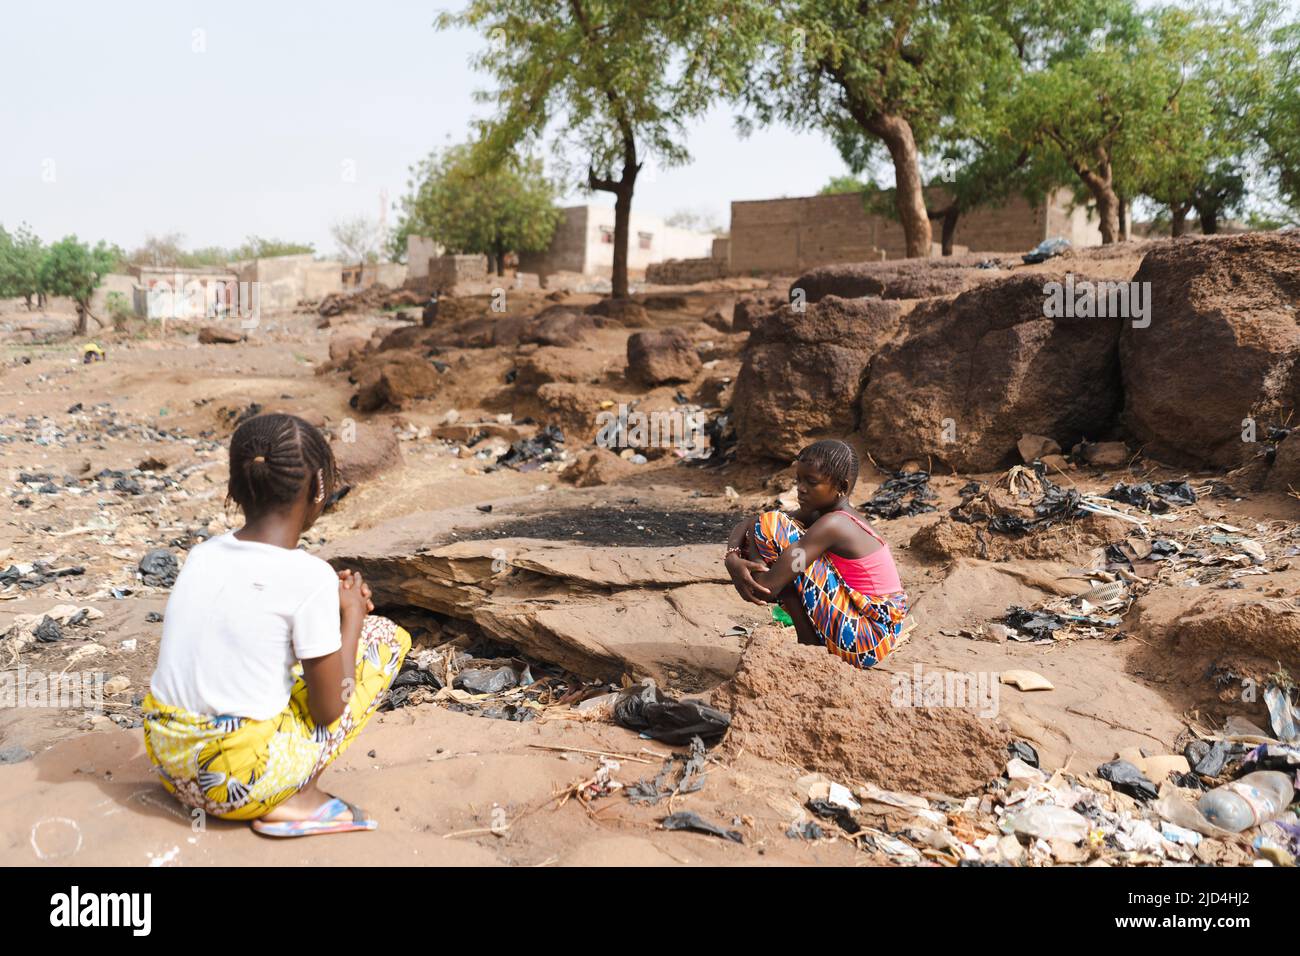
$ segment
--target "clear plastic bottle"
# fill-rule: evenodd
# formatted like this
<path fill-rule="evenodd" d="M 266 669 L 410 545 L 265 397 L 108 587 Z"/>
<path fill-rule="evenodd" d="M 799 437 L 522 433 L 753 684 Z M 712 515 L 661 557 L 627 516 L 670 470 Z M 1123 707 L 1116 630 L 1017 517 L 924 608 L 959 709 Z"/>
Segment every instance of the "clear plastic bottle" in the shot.
<path fill-rule="evenodd" d="M 1254 827 L 1279 815 L 1294 799 L 1294 790 L 1287 774 L 1277 771 L 1257 771 L 1206 793 L 1198 801 L 1198 809 L 1209 822 L 1225 830 L 1239 832 Z"/>

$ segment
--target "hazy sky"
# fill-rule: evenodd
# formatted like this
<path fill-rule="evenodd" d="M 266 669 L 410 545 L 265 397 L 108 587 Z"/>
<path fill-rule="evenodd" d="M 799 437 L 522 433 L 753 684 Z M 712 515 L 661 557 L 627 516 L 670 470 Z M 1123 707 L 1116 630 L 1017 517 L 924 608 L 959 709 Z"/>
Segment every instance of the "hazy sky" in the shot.
<path fill-rule="evenodd" d="M 470 118 L 487 110 L 470 96 L 488 80 L 468 67 L 466 58 L 483 42 L 473 33 L 438 33 L 431 24 L 440 5 L 392 0 L 344 3 L 333 0 L 238 2 L 14 0 L 1 12 L 0 71 L 7 92 L 0 107 L 0 223 L 10 228 L 26 220 L 46 242 L 72 232 L 90 242 L 102 238 L 132 249 L 149 234 L 184 233 L 188 246 L 235 245 L 250 235 L 314 242 L 320 252 L 334 252 L 329 226 L 343 216 L 378 215 L 384 189 L 391 203 L 405 190 L 409 166 L 431 149 L 466 138 Z M 682 208 L 711 213 L 725 227 L 731 200 L 810 194 L 846 168 L 824 136 L 771 128 L 743 141 L 735 132 L 730 110 L 720 110 L 691 127 L 692 165 L 642 177 L 633 208 L 663 216 Z M 565 204 L 589 201 L 573 189 Z"/>

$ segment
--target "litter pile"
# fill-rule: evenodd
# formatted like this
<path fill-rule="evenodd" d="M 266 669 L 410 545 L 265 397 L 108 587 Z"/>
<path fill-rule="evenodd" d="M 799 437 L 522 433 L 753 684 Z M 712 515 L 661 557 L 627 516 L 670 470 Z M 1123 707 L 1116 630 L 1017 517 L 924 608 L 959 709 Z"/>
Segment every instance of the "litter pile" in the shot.
<path fill-rule="evenodd" d="M 1073 518 L 1082 510 L 1091 510 L 1084 505 L 1084 500 L 1077 491 L 1062 488 L 1047 478 L 1040 464 L 1037 469 L 1024 466 L 1014 466 L 990 484 L 972 481 L 958 490 L 962 501 L 949 512 L 953 519 L 967 524 L 985 524 L 990 530 L 1007 535 L 1021 535 Z"/>
<path fill-rule="evenodd" d="M 906 472 L 898 471 L 881 484 L 871 499 L 858 507 L 863 513 L 875 518 L 890 519 L 935 511 L 935 505 L 927 503 L 938 497 L 927 487 L 931 475 L 925 471 Z"/>
<path fill-rule="evenodd" d="M 1136 485 L 1119 482 L 1103 497 L 1130 505 L 1152 514 L 1162 514 L 1168 512 L 1173 506 L 1186 506 L 1196 503 L 1197 497 L 1195 490 L 1187 482 L 1165 481 L 1153 485 L 1147 481 Z"/>

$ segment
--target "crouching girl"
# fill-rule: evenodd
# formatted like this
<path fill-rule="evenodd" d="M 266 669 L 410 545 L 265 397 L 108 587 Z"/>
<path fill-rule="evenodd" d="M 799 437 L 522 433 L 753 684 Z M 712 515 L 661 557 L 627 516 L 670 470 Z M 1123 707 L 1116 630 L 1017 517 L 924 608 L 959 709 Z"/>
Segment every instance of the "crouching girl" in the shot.
<path fill-rule="evenodd" d="M 187 806 L 224 819 L 253 821 L 252 829 L 269 836 L 294 836 L 376 829 L 377 825 L 364 811 L 319 789 L 318 776 L 350 745 L 379 706 L 411 645 L 409 634 L 389 620 L 371 615 L 370 590 L 357 572 L 335 572 L 326 562 L 297 548 L 299 538 L 321 515 L 338 479 L 333 454 L 323 435 L 306 421 L 291 415 L 265 414 L 242 423 L 231 438 L 228 496 L 242 510 L 246 523 L 238 530 L 206 541 L 192 550 L 168 598 L 158 664 L 143 704 L 145 747 L 167 790 Z"/>
<path fill-rule="evenodd" d="M 889 546 L 847 502 L 860 470 L 856 453 L 844 442 L 829 440 L 814 443 L 801 450 L 796 460 L 798 510 L 794 512 L 769 511 L 741 522 L 732 532 L 724 561 L 738 594 L 755 604 L 779 602 L 793 620 L 799 642 L 826 646 L 829 652 L 859 667 L 872 667 L 894 650 L 909 606 Z"/>

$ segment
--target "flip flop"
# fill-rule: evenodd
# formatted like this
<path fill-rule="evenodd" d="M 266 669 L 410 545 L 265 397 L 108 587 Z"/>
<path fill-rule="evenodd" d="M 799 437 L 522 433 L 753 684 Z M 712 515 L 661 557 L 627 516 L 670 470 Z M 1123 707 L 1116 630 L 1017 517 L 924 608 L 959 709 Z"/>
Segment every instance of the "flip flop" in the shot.
<path fill-rule="evenodd" d="M 257 833 L 272 837 L 292 837 L 374 830 L 378 828 L 378 821 L 367 818 L 365 811 L 336 797 L 332 797 L 308 820 L 267 822 L 260 820 L 253 821 L 252 828 Z M 331 819 L 346 810 L 352 813 L 352 820 Z"/>

